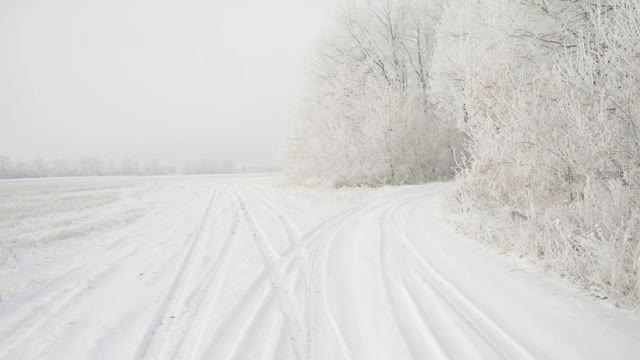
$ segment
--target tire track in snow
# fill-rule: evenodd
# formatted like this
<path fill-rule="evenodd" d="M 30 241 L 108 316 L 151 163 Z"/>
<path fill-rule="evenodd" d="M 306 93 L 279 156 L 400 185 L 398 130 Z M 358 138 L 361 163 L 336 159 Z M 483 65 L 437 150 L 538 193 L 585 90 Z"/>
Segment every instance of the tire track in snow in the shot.
<path fill-rule="evenodd" d="M 393 302 L 404 303 L 392 308 L 407 343 L 412 349 L 413 358 L 422 358 L 426 356 L 434 356 L 440 359 L 473 358 L 479 355 L 478 349 L 468 338 L 468 334 L 464 333 L 460 327 L 453 324 L 452 320 L 446 310 L 447 306 L 431 287 L 422 287 L 421 290 L 429 292 L 420 296 L 414 292 L 420 289 L 408 283 L 416 276 L 414 268 L 403 266 L 405 260 L 402 253 L 395 254 L 401 257 L 400 261 L 393 261 L 394 249 L 397 253 L 401 245 L 395 241 L 392 223 L 395 217 L 408 204 L 414 203 L 417 199 L 409 199 L 398 202 L 395 206 L 384 211 L 380 219 L 381 239 L 381 257 L 383 268 L 383 278 L 386 287 L 387 295 Z M 405 323 L 401 319 L 417 325 L 425 335 L 417 338 L 413 328 Z M 452 349 L 447 347 L 443 342 L 452 337 L 458 339 Z M 396 274 L 396 279 L 390 276 L 392 272 L 385 270 L 391 268 Z M 430 194 L 419 196 L 418 200 L 433 196 Z M 446 335 L 442 333 L 442 326 L 447 328 Z M 424 285 L 423 281 L 417 278 L 420 284 Z M 424 343 L 425 337 L 431 341 Z M 403 275 L 402 270 L 409 273 Z M 389 244 L 389 238 L 393 244 Z M 424 308 L 428 305 L 428 309 Z"/>
<path fill-rule="evenodd" d="M 327 264 L 332 244 L 340 231 L 356 216 L 368 214 L 381 207 L 386 207 L 390 205 L 392 210 L 394 204 L 413 200 L 417 197 L 425 197 L 424 188 L 396 192 L 392 194 L 393 198 L 389 199 L 388 194 L 373 199 L 363 204 L 350 209 L 321 225 L 316 233 L 309 237 L 320 237 L 316 240 L 312 239 L 308 241 L 312 248 L 310 252 L 311 273 L 316 276 L 308 281 L 309 286 L 306 299 L 306 311 L 307 327 L 309 331 L 309 337 L 307 355 L 308 359 L 315 358 L 318 351 L 314 351 L 314 347 L 324 349 L 329 344 L 318 344 L 316 330 L 317 316 L 322 312 L 331 326 L 325 330 L 330 330 L 335 336 L 344 358 L 349 359 L 353 358 L 352 352 L 329 306 L 327 295 Z M 435 342 L 435 348 L 440 350 L 440 358 L 448 358 L 437 342 Z M 320 305 L 315 304 L 315 297 L 319 297 Z M 429 196 L 435 192 L 429 191 Z"/>
<path fill-rule="evenodd" d="M 234 343 L 238 342 L 247 337 L 251 325 L 240 325 L 244 323 L 240 318 L 244 318 L 247 312 L 252 313 L 265 306 L 264 302 L 268 299 L 266 294 L 272 292 L 275 284 L 270 276 L 272 272 L 267 266 L 252 283 L 243 296 L 240 301 L 236 302 L 231 312 L 223 322 L 215 331 L 213 339 L 217 339 L 226 333 L 225 329 L 231 328 L 236 329 L 240 326 L 243 330 L 236 337 Z M 295 248 L 296 239 L 290 239 L 290 244 L 288 248 L 284 250 L 277 261 L 276 272 L 293 275 L 286 284 L 285 288 L 292 289 L 294 283 L 302 278 L 300 269 L 302 265 L 294 261 L 300 258 L 300 252 Z M 277 336 L 269 339 L 275 341 L 276 350 L 279 355 L 285 343 L 289 345 L 292 351 L 294 350 L 289 337 L 286 335 L 289 331 L 283 322 L 281 329 Z M 235 353 L 237 346 L 232 349 L 228 349 L 228 345 L 224 344 L 218 344 L 214 341 L 215 346 L 208 346 L 214 351 L 206 351 L 205 354 L 215 353 L 217 358 L 229 358 L 229 353 Z M 298 228 L 298 227 L 285 216 L 278 216 L 284 227 Z M 288 232 L 289 236 L 294 236 L 295 232 Z M 277 207 L 273 206 L 270 210 Z M 285 221 L 289 221 L 288 225 Z"/>
<path fill-rule="evenodd" d="M 257 359 L 265 354 L 266 349 L 271 349 L 281 340 L 285 340 L 293 351 L 285 317 L 280 310 L 278 312 L 277 295 L 274 291 L 269 291 L 267 298 L 261 305 L 258 311 L 256 311 L 248 324 L 248 327 L 243 330 L 243 336 L 238 338 L 234 345 L 230 354 L 229 359 Z"/>
<path fill-rule="evenodd" d="M 284 357 L 278 353 L 278 347 L 280 344 L 287 345 L 286 338 L 286 330 L 284 327 L 284 321 L 282 317 L 280 317 L 275 321 L 273 322 L 270 330 L 266 332 L 272 334 L 277 334 L 277 336 L 271 336 L 268 338 L 262 351 L 262 355 L 259 359 L 266 360 L 281 359 Z"/>
<path fill-rule="evenodd" d="M 307 360 L 315 357 L 314 347 L 317 347 L 316 323 L 318 323 L 317 314 L 317 306 L 314 298 L 321 295 L 322 309 L 329 323 L 331 330 L 339 344 L 344 358 L 352 360 L 352 353 L 333 314 L 328 305 L 328 299 L 326 295 L 326 272 L 328 256 L 332 243 L 337 235 L 352 219 L 361 214 L 365 214 L 388 204 L 390 195 L 401 200 L 413 198 L 416 192 L 420 193 L 423 189 L 410 188 L 405 190 L 400 190 L 390 193 L 380 194 L 334 216 L 317 226 L 302 237 L 306 246 L 311 246 L 309 254 L 310 271 L 311 275 L 307 281 L 308 286 L 305 297 L 305 317 L 307 325 L 308 334 L 306 354 Z M 322 246 L 324 246 L 323 255 L 319 255 Z M 317 265 L 321 258 L 324 265 Z"/>
<path fill-rule="evenodd" d="M 212 264 L 200 286 L 199 295 L 198 309 L 205 298 L 209 298 L 204 310 L 204 316 L 196 316 L 190 329 L 195 328 L 195 334 L 194 343 L 189 346 L 189 341 L 180 345 L 188 353 L 187 358 L 192 359 L 197 358 L 204 339 L 208 324 L 220 294 L 222 286 L 225 282 L 234 252 L 237 238 L 239 233 L 238 229 L 239 221 L 238 206 L 234 197 L 227 192 L 231 207 L 231 222 L 227 236 L 220 252 Z M 212 295 L 208 296 L 206 295 L 212 290 Z M 213 290 L 210 289 L 213 285 Z"/>
<path fill-rule="evenodd" d="M 208 222 L 210 213 L 219 191 L 219 189 L 215 189 L 211 196 L 204 215 L 192 237 L 191 243 L 180 264 L 175 274 L 171 286 L 166 293 L 162 303 L 137 350 L 135 358 L 144 358 L 151 357 L 155 359 L 160 359 L 164 358 L 167 344 L 171 337 L 175 318 L 180 315 L 193 274 L 197 258 L 199 251 L 195 250 L 201 248 L 206 234 L 208 230 Z M 164 335 L 157 332 L 164 329 Z M 160 340 L 156 340 L 159 336 L 163 336 Z M 158 354 L 153 354 L 154 350 Z"/>
<path fill-rule="evenodd" d="M 214 331 L 212 335 L 212 341 L 203 352 L 205 358 L 218 359 L 231 359 L 231 354 L 235 352 L 241 341 L 249 331 L 253 319 L 262 308 L 268 307 L 273 295 L 269 286 L 269 278 L 267 273 L 263 273 L 257 277 L 247 290 L 242 298 L 234 304 L 228 315 Z M 230 340 L 227 335 L 233 336 Z"/>
<path fill-rule="evenodd" d="M 421 315 L 413 298 L 409 294 L 403 278 L 394 265 L 391 253 L 386 239 L 393 237 L 390 220 L 391 214 L 404 204 L 413 200 L 406 200 L 397 202 L 383 212 L 379 219 L 380 233 L 380 259 L 382 279 L 393 317 L 403 337 L 404 342 L 412 355 L 412 358 L 417 359 L 427 356 L 431 359 L 438 359 L 445 360 L 449 358 L 440 341 Z M 396 273 L 396 278 L 392 277 L 392 273 Z M 418 325 L 409 327 L 409 323 Z M 419 333 L 414 333 L 417 328 Z"/>
<path fill-rule="evenodd" d="M 328 255 L 334 239 L 338 232 L 337 230 L 328 240 L 320 244 L 314 253 L 314 258 L 321 254 L 320 268 L 319 270 L 320 278 L 318 281 L 320 284 L 320 290 L 322 298 L 322 304 L 324 312 L 339 343 L 344 357 L 349 360 L 353 359 L 351 350 L 348 345 L 344 336 L 329 306 L 329 303 L 327 295 L 327 273 Z M 318 263 L 314 261 L 314 265 Z"/>
<path fill-rule="evenodd" d="M 286 230 L 291 245 L 283 252 L 283 259 L 279 262 L 279 267 L 287 279 L 286 286 L 290 293 L 295 293 L 298 283 L 304 287 L 304 283 L 309 275 L 309 263 L 308 254 L 302 240 L 302 233 L 299 227 L 277 206 L 254 190 L 247 188 L 245 189 L 252 194 L 271 211 L 276 214 Z M 291 259 L 285 255 L 292 251 Z M 299 304 L 299 301 L 294 302 Z M 297 312 L 301 315 L 303 313 Z"/>
<path fill-rule="evenodd" d="M 91 283 L 104 276 L 119 265 L 119 261 L 112 261 L 112 263 L 97 271 L 90 272 L 90 276 L 70 287 L 66 286 L 50 295 L 47 302 L 38 306 L 38 310 L 31 312 L 27 317 L 20 320 L 13 330 L 7 331 L 10 335 L 4 339 L 10 342 L 0 349 L 0 358 L 2 358 L 16 347 L 25 341 L 34 333 L 69 306 L 87 287 Z M 131 246 L 127 246 L 131 237 L 165 228 L 170 228 L 175 224 L 171 221 L 167 222 L 157 220 L 150 225 L 134 229 L 118 238 L 115 242 L 108 246 L 107 250 L 112 249 L 117 255 L 118 260 L 127 258 L 142 248 L 145 243 L 138 243 Z M 67 271 L 52 282 L 57 283 L 66 278 L 71 277 L 77 273 L 84 273 L 88 264 L 81 264 Z M 176 211 L 160 218 L 174 218 L 185 210 L 196 201 L 195 196 Z"/>
<path fill-rule="evenodd" d="M 244 190 L 251 193 L 253 195 L 268 207 L 272 212 L 276 214 L 285 227 L 292 245 L 293 245 L 299 248 L 302 244 L 300 240 L 302 233 L 299 227 L 278 207 L 272 202 L 256 191 L 249 188 L 245 188 Z"/>
<path fill-rule="evenodd" d="M 247 349 L 247 346 L 243 346 L 246 341 L 256 339 L 251 337 L 252 332 L 260 323 L 265 321 L 270 314 L 273 314 L 274 307 L 277 307 L 277 297 L 275 293 L 266 289 L 257 300 L 257 304 L 253 304 L 251 312 L 242 314 L 241 319 L 236 319 L 229 324 L 226 324 L 216 335 L 216 340 L 222 339 L 222 332 L 228 331 L 230 324 L 232 329 L 237 328 L 238 336 L 221 343 L 216 342 L 212 343 L 207 353 L 207 358 L 216 359 L 237 359 L 239 351 Z"/>
<path fill-rule="evenodd" d="M 408 274 L 402 277 L 404 287 L 411 300 L 421 314 L 422 319 L 434 327 L 445 325 L 446 331 L 440 328 L 440 339 L 444 342 L 452 337 L 459 340 L 447 345 L 452 358 L 495 358 L 499 356 L 491 344 L 488 344 L 472 326 L 467 319 L 463 317 L 456 311 L 430 286 L 416 272 L 412 266 L 404 266 L 406 261 L 403 253 L 398 253 L 402 260 L 396 263 Z M 405 228 L 409 226 L 409 215 L 416 207 L 417 200 L 410 200 L 401 205 L 398 210 L 412 204 L 403 214 Z M 388 223 L 392 228 L 399 211 L 392 213 Z M 402 244 L 395 239 L 390 237 L 395 244 L 395 251 L 399 252 Z M 420 286 L 410 286 L 409 280 L 417 281 Z M 491 354 L 480 356 L 480 354 L 485 354 L 488 350 Z M 425 294 L 429 301 L 425 302 Z M 428 308 L 424 308 L 428 304 Z"/>
<path fill-rule="evenodd" d="M 437 296 L 441 298 L 442 302 L 466 321 L 470 328 L 474 331 L 504 359 L 519 359 L 534 360 L 534 357 L 505 331 L 501 328 L 485 313 L 481 310 L 458 289 L 453 285 L 439 272 L 420 256 L 418 252 L 408 239 L 406 232 L 407 217 L 403 226 L 398 226 L 397 221 L 391 216 L 388 220 L 391 224 L 391 238 L 404 261 L 402 263 L 411 266 L 423 282 L 432 289 Z M 413 201 L 417 202 L 430 195 L 423 195 Z"/>
<path fill-rule="evenodd" d="M 252 232 L 258 248 L 262 256 L 271 278 L 275 285 L 274 290 L 281 310 L 285 319 L 285 326 L 293 345 L 296 358 L 301 359 L 303 355 L 304 350 L 303 338 L 305 333 L 304 328 L 304 324 L 298 310 L 295 299 L 283 278 L 282 267 L 278 265 L 282 260 L 282 256 L 272 247 L 263 229 L 258 223 L 242 197 L 234 189 L 234 193 L 247 222 Z"/>

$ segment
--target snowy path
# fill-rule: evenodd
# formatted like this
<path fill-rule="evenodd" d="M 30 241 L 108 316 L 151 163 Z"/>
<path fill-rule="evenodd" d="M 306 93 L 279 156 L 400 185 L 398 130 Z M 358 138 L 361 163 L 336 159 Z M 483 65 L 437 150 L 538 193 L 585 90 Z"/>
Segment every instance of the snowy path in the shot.
<path fill-rule="evenodd" d="M 57 269 L 49 279 L 33 284 L 0 303 L 0 359 L 368 359 L 640 359 L 640 322 L 627 312 L 607 307 L 559 283 L 500 258 L 452 232 L 444 220 L 440 205 L 447 184 L 379 190 L 363 196 L 357 204 L 329 207 L 327 199 L 298 190 L 288 190 L 260 180 L 245 181 L 218 179 L 172 188 L 157 201 L 164 206 L 128 226 L 88 237 L 101 243 L 99 247 L 79 247 L 76 255 L 43 262 L 39 267 Z M 18 276 L 30 277 L 27 264 L 18 263 Z M 337 214 L 325 219 L 331 207 Z"/>

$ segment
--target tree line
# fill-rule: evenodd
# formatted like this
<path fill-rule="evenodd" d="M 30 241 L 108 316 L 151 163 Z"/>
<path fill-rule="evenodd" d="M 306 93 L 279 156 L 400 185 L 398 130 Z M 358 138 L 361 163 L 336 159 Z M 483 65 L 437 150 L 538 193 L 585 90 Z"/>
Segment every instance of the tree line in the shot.
<path fill-rule="evenodd" d="M 96 176 L 136 176 L 159 175 L 188 174 L 217 174 L 240 173 L 254 173 L 275 172 L 279 170 L 274 166 L 243 164 L 237 164 L 230 160 L 221 161 L 206 159 L 184 162 L 181 167 L 164 164 L 159 160 L 153 158 L 142 161 L 130 158 L 125 158 L 117 161 L 91 157 L 83 158 L 75 160 L 63 159 L 46 160 L 41 158 L 30 161 L 14 161 L 8 156 L 0 155 L 0 179 L 34 178 L 47 177 Z"/>
<path fill-rule="evenodd" d="M 607 297 L 636 304 L 640 303 L 640 129 L 640 5 L 637 0 L 448 0 L 365 0 L 346 3 L 337 13 L 335 29 L 326 36 L 315 58 L 291 143 L 288 164 L 289 173 L 301 182 L 328 182 L 334 185 L 417 183 L 427 180 L 456 177 L 457 190 L 450 204 L 454 214 L 462 215 L 461 228 L 475 237 L 508 251 L 519 253 Z"/>
<path fill-rule="evenodd" d="M 439 109 L 432 105 L 430 72 L 435 41 L 433 21 L 439 10 L 427 1 L 408 1 L 370 1 L 356 4 L 351 2 L 340 9 L 336 16 L 335 26 L 324 39 L 312 64 L 305 98 L 299 108 L 298 116 L 288 154 L 289 172 L 295 179 L 328 182 L 337 185 L 357 185 L 400 184 L 448 178 L 453 175 L 456 152 L 460 151 L 461 132 L 456 129 L 455 123 L 438 114 Z"/>

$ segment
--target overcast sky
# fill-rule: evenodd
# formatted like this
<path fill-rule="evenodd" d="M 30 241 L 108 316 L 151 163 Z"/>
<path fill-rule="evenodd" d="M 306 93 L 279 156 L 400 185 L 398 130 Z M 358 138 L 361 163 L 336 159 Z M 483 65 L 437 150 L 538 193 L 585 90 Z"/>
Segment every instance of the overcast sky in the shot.
<path fill-rule="evenodd" d="M 329 20 L 327 0 L 61 0 L 54 1 L 16 0 L 0 0 L 0 153 L 22 161 L 38 157 L 50 159 L 62 157 L 75 158 L 90 156 L 119 159 L 130 156 L 142 160 L 153 157 L 176 163 L 191 159 L 233 159 L 240 162 L 267 164 L 278 162 L 289 131 L 292 109 L 299 95 L 306 62 L 313 47 Z"/>

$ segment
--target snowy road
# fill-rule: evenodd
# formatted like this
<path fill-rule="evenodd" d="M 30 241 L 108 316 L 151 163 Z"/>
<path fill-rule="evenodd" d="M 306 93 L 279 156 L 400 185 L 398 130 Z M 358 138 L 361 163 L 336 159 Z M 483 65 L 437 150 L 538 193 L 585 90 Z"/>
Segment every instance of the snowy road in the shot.
<path fill-rule="evenodd" d="M 29 221 L 19 217 L 1 224 L 0 245 L 7 248 L 30 221 L 63 232 L 78 224 L 63 217 L 103 216 L 83 233 L 58 240 L 40 241 L 27 248 L 7 251 L 0 268 L 0 286 L 5 294 L 0 304 L 0 359 L 470 359 L 640 359 L 640 323 L 634 315 L 602 304 L 561 283 L 500 257 L 451 231 L 442 216 L 441 201 L 449 186 L 442 184 L 373 190 L 315 191 L 281 185 L 277 178 L 205 177 L 195 179 L 116 181 L 108 186 L 82 185 L 87 197 L 59 196 L 58 205 L 74 199 L 69 209 L 56 213 L 56 205 Z M 51 182 L 8 182 L 0 185 L 0 211 L 15 214 L 20 203 L 47 203 L 65 187 L 52 187 Z M 126 221 L 112 220 L 121 213 L 133 214 Z M 38 229 L 29 229 L 28 234 L 38 235 Z"/>

